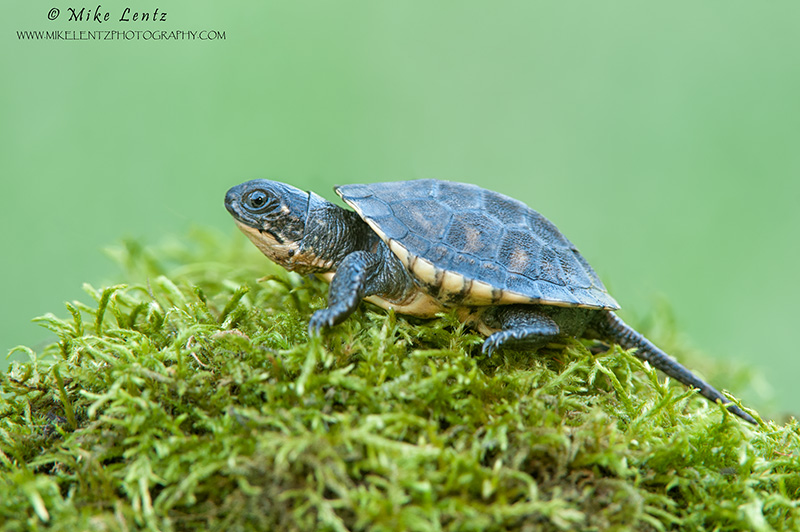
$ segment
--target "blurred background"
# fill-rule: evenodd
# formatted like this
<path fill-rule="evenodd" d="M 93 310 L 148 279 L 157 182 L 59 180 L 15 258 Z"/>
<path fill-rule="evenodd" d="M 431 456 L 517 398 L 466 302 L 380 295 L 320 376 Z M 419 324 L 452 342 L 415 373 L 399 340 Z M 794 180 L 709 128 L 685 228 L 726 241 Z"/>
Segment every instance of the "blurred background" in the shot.
<path fill-rule="evenodd" d="M 118 21 L 128 3 L 104 1 L 101 10 L 110 14 L 109 22 L 68 22 L 67 4 L 37 1 L 4 2 L 0 36 L 0 228 L 1 282 L 0 353 L 22 343 L 39 349 L 51 336 L 29 320 L 48 311 L 67 317 L 63 301 L 88 299 L 80 285 L 113 281 L 120 272 L 101 250 L 127 236 L 155 244 L 165 235 L 185 235 L 192 226 L 211 226 L 241 239 L 221 202 L 228 187 L 256 176 L 279 179 L 331 198 L 333 184 L 431 177 L 475 183 L 519 198 L 551 219 L 579 247 L 624 308 L 621 315 L 636 324 L 666 301 L 683 336 L 710 356 L 756 367 L 781 410 L 797 412 L 800 399 L 798 342 L 800 193 L 800 3 L 680 0 L 656 5 L 630 0 L 609 2 L 471 1 L 268 1 L 136 3 L 134 10 L 167 12 L 166 22 Z M 26 30 L 214 30 L 225 34 L 217 40 L 20 40 L 17 32 Z M 53 22 L 47 16 L 55 6 L 61 13 Z"/>

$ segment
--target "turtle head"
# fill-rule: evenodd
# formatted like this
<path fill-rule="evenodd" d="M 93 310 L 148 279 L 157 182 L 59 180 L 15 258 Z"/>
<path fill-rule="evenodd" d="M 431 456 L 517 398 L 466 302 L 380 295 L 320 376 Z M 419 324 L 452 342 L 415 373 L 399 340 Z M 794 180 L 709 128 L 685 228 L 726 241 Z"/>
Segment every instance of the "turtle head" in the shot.
<path fill-rule="evenodd" d="M 295 187 L 283 183 L 260 179 L 245 182 L 229 189 L 225 197 L 225 206 L 245 235 L 270 259 L 289 270 L 295 270 L 302 273 L 314 271 L 312 258 L 301 252 L 303 240 L 306 235 L 309 213 L 325 206 L 328 202 L 312 192 L 305 192 Z"/>

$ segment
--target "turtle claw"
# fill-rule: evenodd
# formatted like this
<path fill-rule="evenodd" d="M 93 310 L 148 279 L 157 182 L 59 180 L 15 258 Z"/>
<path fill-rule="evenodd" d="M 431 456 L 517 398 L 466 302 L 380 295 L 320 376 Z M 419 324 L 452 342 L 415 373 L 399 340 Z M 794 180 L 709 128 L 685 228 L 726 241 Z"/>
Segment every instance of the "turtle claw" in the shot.
<path fill-rule="evenodd" d="M 493 354 L 502 344 L 502 340 L 501 340 L 496 334 L 492 335 L 483 342 L 481 350 L 484 355 L 491 358 Z"/>
<path fill-rule="evenodd" d="M 482 352 L 490 357 L 499 348 L 507 344 L 509 344 L 517 348 L 523 348 L 532 351 L 536 351 L 550 341 L 556 338 L 559 333 L 559 327 L 554 323 L 545 323 L 544 326 L 540 322 L 530 326 L 524 326 L 508 329 L 501 330 L 490 335 L 484 342 L 482 348 Z"/>
<path fill-rule="evenodd" d="M 323 329 L 331 327 L 334 325 L 335 317 L 333 313 L 328 309 L 321 309 L 323 310 L 316 311 L 309 320 L 308 331 L 309 336 L 320 336 Z"/>
<path fill-rule="evenodd" d="M 508 342 L 511 341 L 517 340 L 516 331 L 506 330 L 501 330 L 489 336 L 484 342 L 482 346 L 482 352 L 489 357 Z"/>
<path fill-rule="evenodd" d="M 331 328 L 342 321 L 341 315 L 330 308 L 327 308 L 316 311 L 309 320 L 308 330 L 309 336 L 320 336 L 323 329 Z"/>

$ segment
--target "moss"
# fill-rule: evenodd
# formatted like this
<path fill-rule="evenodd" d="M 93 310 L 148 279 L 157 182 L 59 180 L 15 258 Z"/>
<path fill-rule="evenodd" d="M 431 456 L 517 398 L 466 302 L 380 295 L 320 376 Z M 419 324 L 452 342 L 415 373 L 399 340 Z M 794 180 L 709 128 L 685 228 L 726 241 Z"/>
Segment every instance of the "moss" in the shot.
<path fill-rule="evenodd" d="M 490 359 L 479 356 L 481 339 L 448 315 L 429 321 L 410 320 L 366 306 L 321 339 L 308 339 L 305 328 L 309 314 L 324 305 L 326 285 L 289 274 L 270 264 L 240 238 L 225 239 L 198 232 L 190 245 L 166 245 L 154 251 L 129 242 L 113 253 L 127 267 L 126 284 L 86 290 L 93 303 L 69 302 L 65 319 L 50 314 L 39 319 L 58 339 L 39 353 L 25 347 L 29 362 L 14 363 L 2 380 L 0 411 L 0 518 L 4 530 L 712 530 L 800 530 L 800 431 L 795 419 L 783 425 L 765 421 L 755 429 L 679 385 L 670 385 L 629 353 L 576 341 L 534 355 L 507 350 Z"/>

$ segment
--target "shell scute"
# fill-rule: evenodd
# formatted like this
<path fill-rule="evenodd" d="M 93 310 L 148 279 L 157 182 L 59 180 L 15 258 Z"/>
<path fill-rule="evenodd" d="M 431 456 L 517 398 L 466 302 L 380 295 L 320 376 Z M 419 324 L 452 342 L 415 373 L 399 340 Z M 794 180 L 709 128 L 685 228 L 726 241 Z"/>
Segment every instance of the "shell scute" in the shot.
<path fill-rule="evenodd" d="M 374 218 L 375 222 L 379 225 L 381 230 L 387 237 L 397 241 L 404 240 L 408 237 L 410 233 L 408 227 L 398 218 L 392 215 Z"/>
<path fill-rule="evenodd" d="M 390 208 L 385 202 L 373 197 L 365 197 L 360 199 L 361 209 L 365 212 L 369 212 L 371 217 L 378 219 L 392 218 L 396 218 Z"/>
<path fill-rule="evenodd" d="M 498 224 L 496 220 L 480 212 L 466 211 L 453 214 L 447 231 L 443 239 L 463 253 L 478 256 L 494 256 L 497 252 L 504 228 Z"/>
<path fill-rule="evenodd" d="M 566 252 L 558 255 L 558 259 L 566 281 L 567 285 L 576 288 L 591 288 L 592 282 L 586 273 L 585 268 L 578 260 L 579 255 L 576 250 L 570 250 L 573 252 Z"/>
<path fill-rule="evenodd" d="M 525 276 L 517 274 L 512 274 L 507 277 L 505 284 L 505 290 L 516 293 L 525 295 L 529 297 L 533 300 L 538 300 L 545 299 L 542 293 L 542 289 L 544 284 L 533 280 Z"/>
<path fill-rule="evenodd" d="M 448 227 L 452 213 L 450 209 L 443 205 L 439 202 L 432 199 L 410 199 L 399 204 L 395 203 L 392 207 L 393 215 L 400 221 L 416 233 L 426 236 L 436 234 L 441 235 Z"/>
<path fill-rule="evenodd" d="M 409 249 L 413 249 L 418 256 L 422 257 L 426 257 L 431 246 L 431 242 L 428 239 L 424 238 L 417 234 L 409 231 L 403 238 L 404 243 Z"/>
<path fill-rule="evenodd" d="M 502 267 L 496 262 L 486 260 L 482 260 L 479 269 L 479 274 L 475 277 L 486 283 L 499 288 L 506 286 L 506 279 L 508 276 L 508 270 Z"/>
<path fill-rule="evenodd" d="M 539 279 L 539 263 L 541 256 L 543 247 L 535 237 L 535 236 L 529 233 L 517 230 L 511 230 L 506 232 L 501 244 L 496 258 L 498 262 L 504 265 L 510 272 L 528 276 L 533 279 Z"/>
<path fill-rule="evenodd" d="M 565 286 L 547 283 L 541 283 L 538 285 L 541 290 L 542 296 L 543 299 L 549 301 L 557 301 L 567 305 L 577 306 L 583 302 L 585 303 L 584 298 L 577 297 L 574 292 Z"/>
<path fill-rule="evenodd" d="M 440 265 L 453 263 L 455 259 L 455 254 L 453 249 L 441 243 L 433 242 L 425 256 L 429 260 L 435 265 L 441 269 L 448 270 L 451 268 L 441 268 Z"/>
<path fill-rule="evenodd" d="M 545 246 L 542 250 L 539 261 L 539 274 L 538 279 L 554 285 L 566 286 L 566 282 L 565 277 L 555 250 L 553 248 Z"/>
<path fill-rule="evenodd" d="M 460 184 L 441 181 L 436 186 L 432 187 L 436 200 L 447 206 L 455 212 L 467 210 L 477 211 L 483 208 L 481 194 L 463 194 L 464 186 Z M 475 189 L 480 190 L 477 186 Z"/>
<path fill-rule="evenodd" d="M 482 195 L 485 212 L 489 213 L 498 220 L 501 225 L 512 227 L 527 224 L 527 212 L 529 209 L 522 203 L 516 200 L 508 201 L 510 198 L 491 191 L 484 191 Z"/>

